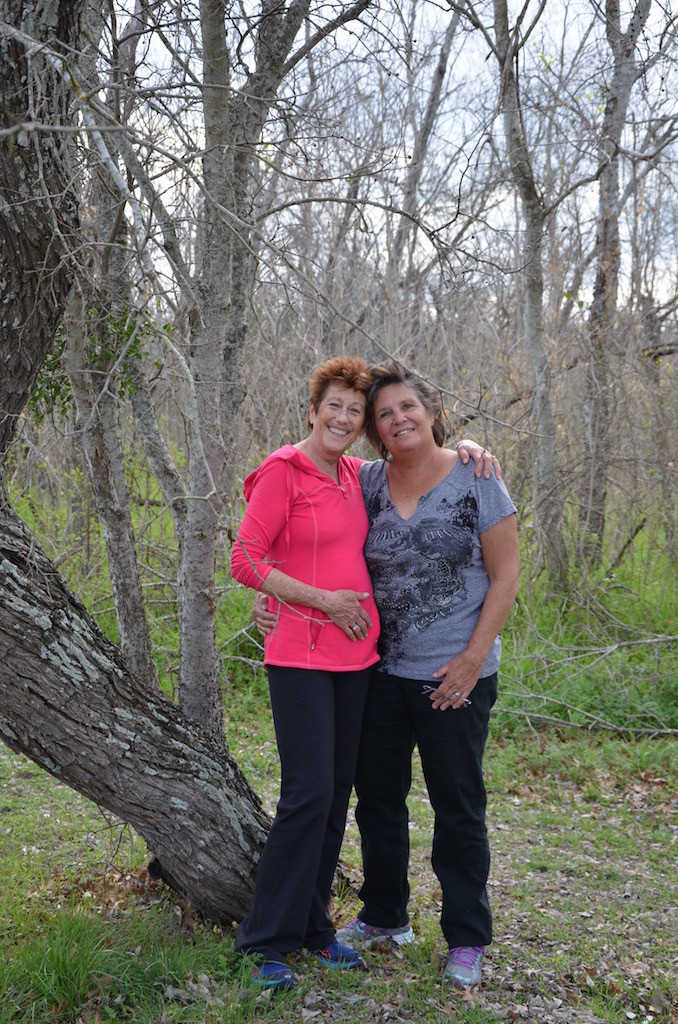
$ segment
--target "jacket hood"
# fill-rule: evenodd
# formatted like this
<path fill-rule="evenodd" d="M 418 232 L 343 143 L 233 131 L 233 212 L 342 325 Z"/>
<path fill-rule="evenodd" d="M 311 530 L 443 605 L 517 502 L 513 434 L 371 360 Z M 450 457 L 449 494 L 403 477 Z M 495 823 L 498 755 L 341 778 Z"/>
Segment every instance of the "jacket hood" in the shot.
<path fill-rule="evenodd" d="M 327 475 L 317 468 L 309 458 L 292 445 L 286 445 L 271 453 L 260 466 L 246 477 L 243 487 L 245 499 L 249 501 L 256 481 L 263 467 L 275 460 L 286 462 L 312 476 L 317 477 L 319 481 L 327 483 L 328 479 Z"/>

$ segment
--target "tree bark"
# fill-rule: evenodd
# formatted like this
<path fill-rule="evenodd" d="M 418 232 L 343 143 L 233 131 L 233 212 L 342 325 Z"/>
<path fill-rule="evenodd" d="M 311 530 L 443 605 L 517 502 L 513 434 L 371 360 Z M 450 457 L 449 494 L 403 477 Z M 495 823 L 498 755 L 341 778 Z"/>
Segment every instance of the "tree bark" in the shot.
<path fill-rule="evenodd" d="M 60 128 L 68 118 L 71 92 L 69 81 L 36 46 L 29 52 L 22 38 L 25 32 L 37 43 L 50 41 L 54 52 L 71 52 L 76 46 L 84 3 L 38 0 L 31 6 L 16 0 L 0 0 L 0 14 L 5 25 L 0 31 L 0 127 L 14 130 L 0 138 L 0 455 L 5 453 L 14 433 L 16 421 L 33 386 L 60 321 L 73 274 L 68 255 L 78 223 L 77 198 L 73 191 L 65 137 L 32 131 L 35 122 Z M 40 350 L 32 351 L 37 338 Z"/>
<path fill-rule="evenodd" d="M 84 607 L 70 591 L 1 494 L 0 499 L 0 736 L 13 750 L 25 754 L 57 778 L 132 825 L 155 854 L 164 878 L 209 919 L 229 924 L 245 915 L 250 901 L 258 859 L 267 833 L 268 818 L 234 761 L 217 745 L 202 736 L 160 690 L 152 692 L 130 674 L 118 649 L 108 641 Z"/>

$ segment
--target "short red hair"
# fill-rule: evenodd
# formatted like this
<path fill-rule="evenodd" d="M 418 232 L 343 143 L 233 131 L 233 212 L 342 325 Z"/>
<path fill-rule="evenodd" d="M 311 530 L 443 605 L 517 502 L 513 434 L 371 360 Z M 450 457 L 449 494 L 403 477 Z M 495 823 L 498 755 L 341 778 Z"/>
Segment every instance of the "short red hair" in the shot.
<path fill-rule="evenodd" d="M 372 372 L 368 363 L 359 357 L 338 356 L 330 359 L 316 369 L 310 379 L 310 401 L 313 408 L 317 410 L 328 388 L 333 384 L 358 392 L 364 395 L 366 402 L 372 383 Z"/>

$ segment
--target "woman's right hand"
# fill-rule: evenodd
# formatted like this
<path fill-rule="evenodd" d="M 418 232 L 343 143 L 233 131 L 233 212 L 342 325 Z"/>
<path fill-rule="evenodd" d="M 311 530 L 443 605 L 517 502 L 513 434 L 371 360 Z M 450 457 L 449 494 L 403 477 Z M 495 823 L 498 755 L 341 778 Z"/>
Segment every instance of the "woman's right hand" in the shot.
<path fill-rule="evenodd" d="M 369 594 L 345 590 L 341 591 L 327 591 L 322 609 L 332 621 L 352 640 L 365 639 L 368 629 L 372 624 L 371 618 L 359 602 L 367 598 Z M 259 632 L 265 636 L 272 632 L 276 624 L 277 614 L 269 611 L 266 593 L 259 592 L 255 599 L 252 610 L 252 618 Z"/>
<path fill-rule="evenodd" d="M 360 593 L 349 590 L 327 591 L 327 598 L 322 609 L 335 624 L 352 640 L 360 640 L 365 638 L 372 623 L 370 616 L 359 602 L 369 597 L 369 593 Z"/>

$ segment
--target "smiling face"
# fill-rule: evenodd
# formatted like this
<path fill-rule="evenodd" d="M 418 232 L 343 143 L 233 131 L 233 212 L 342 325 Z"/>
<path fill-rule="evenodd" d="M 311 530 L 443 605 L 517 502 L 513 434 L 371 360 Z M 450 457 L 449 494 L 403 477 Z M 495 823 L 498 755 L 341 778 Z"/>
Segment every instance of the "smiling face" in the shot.
<path fill-rule="evenodd" d="M 315 444 L 330 458 L 343 454 L 361 433 L 365 421 L 366 399 L 364 394 L 356 390 L 347 388 L 337 384 L 329 384 L 317 408 L 311 405 L 309 412 L 309 420 L 312 430 L 312 437 Z"/>
<path fill-rule="evenodd" d="M 434 414 L 425 407 L 415 392 L 405 385 L 397 383 L 384 386 L 374 397 L 374 419 L 379 439 L 393 456 L 413 451 L 421 446 L 435 446 L 433 432 Z"/>

